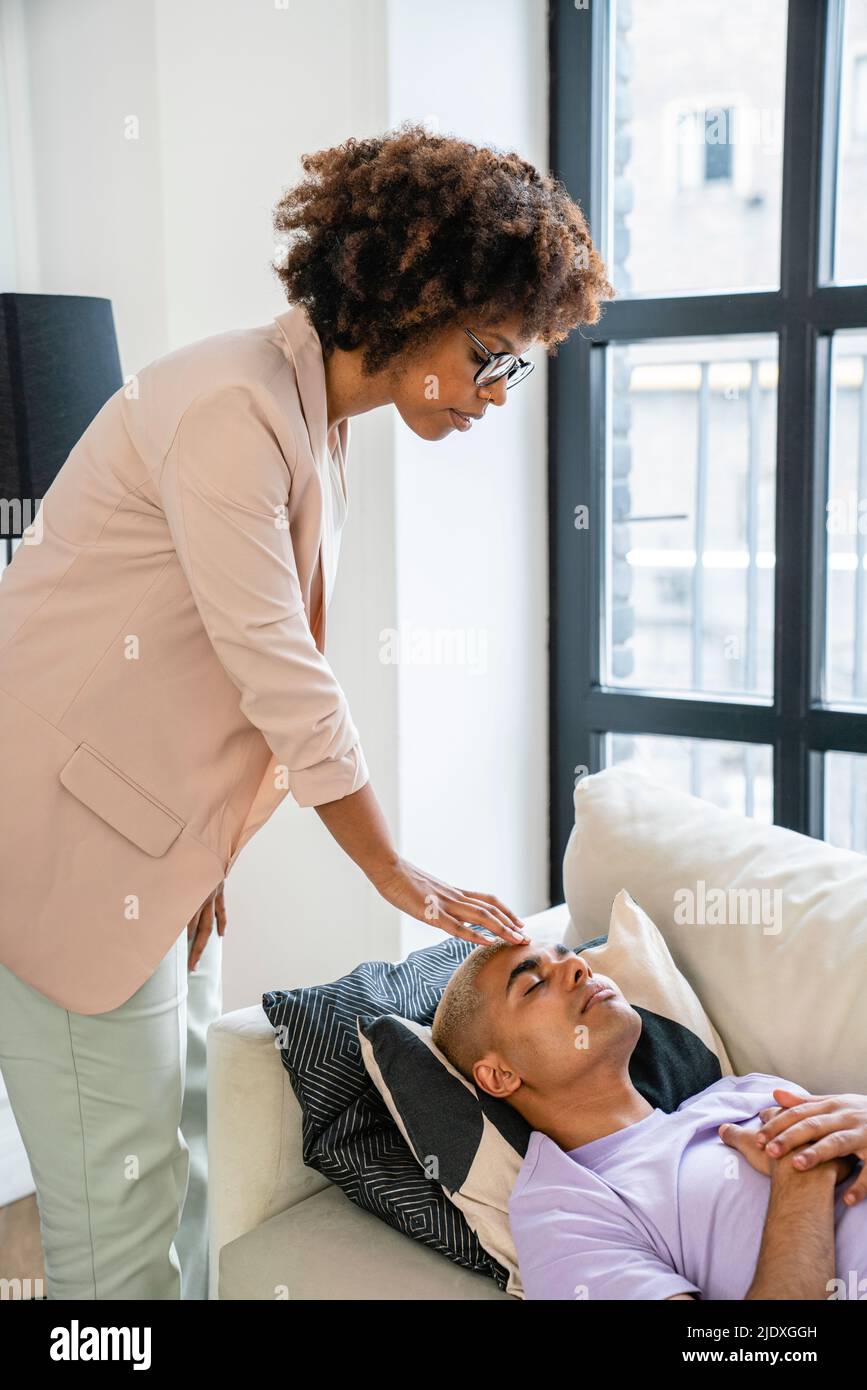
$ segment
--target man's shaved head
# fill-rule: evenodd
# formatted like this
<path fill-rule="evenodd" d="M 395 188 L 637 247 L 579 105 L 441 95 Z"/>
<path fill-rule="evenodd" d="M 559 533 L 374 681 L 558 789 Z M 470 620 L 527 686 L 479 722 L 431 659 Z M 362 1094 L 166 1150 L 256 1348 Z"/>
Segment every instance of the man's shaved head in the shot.
<path fill-rule="evenodd" d="M 482 968 L 502 950 L 515 950 L 507 941 L 499 940 L 483 946 L 477 946 L 464 960 L 451 977 L 437 1007 L 432 1025 L 432 1040 L 457 1070 L 469 1080 L 473 1081 L 473 1065 L 492 1046 L 494 1022 L 490 1005 L 490 993 L 479 988 L 478 977 Z"/>

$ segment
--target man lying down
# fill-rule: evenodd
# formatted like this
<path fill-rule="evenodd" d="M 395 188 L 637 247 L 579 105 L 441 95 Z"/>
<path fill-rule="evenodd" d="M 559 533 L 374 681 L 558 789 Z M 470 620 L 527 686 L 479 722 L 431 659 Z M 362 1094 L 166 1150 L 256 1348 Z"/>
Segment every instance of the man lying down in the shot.
<path fill-rule="evenodd" d="M 650 1105 L 632 1085 L 627 1067 L 643 1023 L 611 978 L 594 973 L 587 958 L 565 946 L 513 945 L 500 940 L 470 952 L 449 982 L 432 1022 L 433 1041 L 459 1071 L 481 1089 L 515 1107 L 534 1130 L 510 1200 L 509 1217 L 527 1299 L 815 1299 L 867 1297 L 867 1170 L 855 1155 L 867 1156 L 867 1096 L 848 1095 L 800 1100 L 810 1094 L 790 1079 L 756 1073 L 721 1078 L 668 1113 Z M 772 1156 L 765 1144 L 777 1136 L 784 1152 Z M 792 1155 L 808 1154 L 806 1169 L 795 1168 Z"/>

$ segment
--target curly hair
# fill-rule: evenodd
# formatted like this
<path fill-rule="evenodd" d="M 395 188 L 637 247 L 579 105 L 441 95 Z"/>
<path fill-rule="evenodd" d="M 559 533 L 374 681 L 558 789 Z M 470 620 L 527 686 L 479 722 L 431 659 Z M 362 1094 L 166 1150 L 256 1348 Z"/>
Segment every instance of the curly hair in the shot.
<path fill-rule="evenodd" d="M 554 350 L 579 323 L 594 324 L 600 316 L 600 301 L 615 297 L 582 212 L 559 180 L 538 170 L 520 156 L 429 131 L 422 125 L 406 121 L 381 137 L 345 140 L 344 144 L 302 156 L 301 163 L 308 177 L 284 193 L 273 211 L 273 227 L 281 246 L 271 265 L 291 302 L 303 304 L 317 332 L 326 358 L 333 349 L 362 349 L 362 370 L 366 375 L 421 349 L 432 334 L 468 317 L 483 325 L 518 316 L 522 338 Z"/>

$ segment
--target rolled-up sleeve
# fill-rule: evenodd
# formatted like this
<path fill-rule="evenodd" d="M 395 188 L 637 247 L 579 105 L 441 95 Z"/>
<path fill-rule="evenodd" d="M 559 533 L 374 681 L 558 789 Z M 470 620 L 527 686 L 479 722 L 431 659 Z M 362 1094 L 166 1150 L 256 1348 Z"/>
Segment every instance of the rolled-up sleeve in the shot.
<path fill-rule="evenodd" d="M 241 385 L 220 388 L 195 399 L 182 417 L 160 473 L 160 493 L 169 530 L 204 628 L 223 668 L 239 690 L 241 711 L 261 732 L 279 763 L 285 767 L 288 786 L 299 806 L 313 806 L 336 800 L 362 787 L 370 777 L 344 693 L 315 642 L 307 621 L 288 522 L 292 470 L 254 390 Z"/>

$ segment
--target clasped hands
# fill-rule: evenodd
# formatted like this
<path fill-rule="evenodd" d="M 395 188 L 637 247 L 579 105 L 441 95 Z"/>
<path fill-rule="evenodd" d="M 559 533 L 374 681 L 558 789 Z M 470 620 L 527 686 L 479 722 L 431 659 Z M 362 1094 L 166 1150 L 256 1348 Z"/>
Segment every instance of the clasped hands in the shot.
<path fill-rule="evenodd" d="M 840 1169 L 838 1180 L 849 1175 L 859 1159 L 862 1166 L 844 1194 L 844 1203 L 854 1205 L 867 1197 L 867 1096 L 855 1094 L 802 1096 L 782 1088 L 775 1088 L 773 1094 L 780 1104 L 759 1111 L 762 1127 L 755 1132 L 744 1130 L 737 1122 L 719 1126 L 720 1139 L 740 1152 L 757 1171 L 770 1174 L 769 1159 L 780 1160 L 793 1153 L 789 1161 L 796 1170 L 808 1170 L 826 1162 L 835 1162 Z"/>

